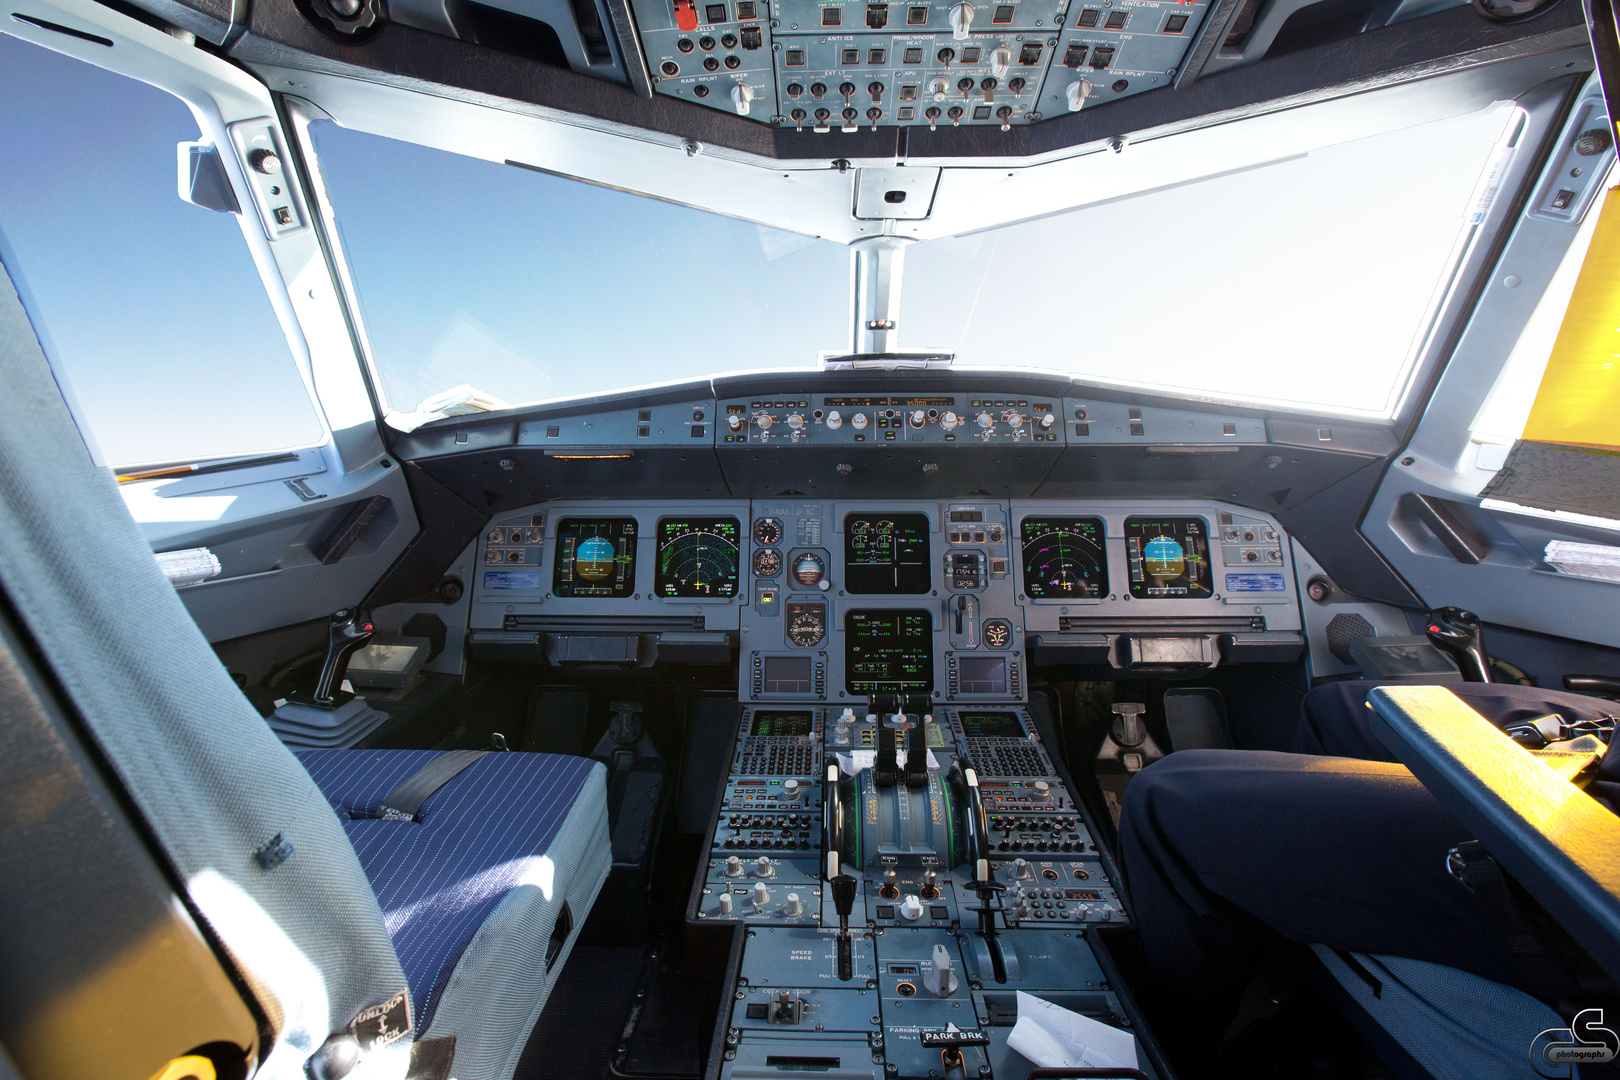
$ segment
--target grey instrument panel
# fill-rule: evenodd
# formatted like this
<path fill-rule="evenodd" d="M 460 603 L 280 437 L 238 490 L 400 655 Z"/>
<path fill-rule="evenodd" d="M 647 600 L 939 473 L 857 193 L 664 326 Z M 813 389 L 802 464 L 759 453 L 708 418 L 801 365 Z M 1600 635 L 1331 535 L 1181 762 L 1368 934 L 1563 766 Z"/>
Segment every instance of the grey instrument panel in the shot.
<path fill-rule="evenodd" d="M 935 701 L 1025 702 L 1031 661 L 1109 663 L 1120 668 L 1171 663 L 1288 659 L 1300 650 L 1302 625 L 1291 550 L 1277 521 L 1256 511 L 1208 500 L 781 500 L 558 500 L 497 516 L 480 540 L 470 620 L 475 647 L 509 634 L 659 634 L 668 646 L 736 647 L 740 698 L 751 702 L 853 703 L 873 691 L 928 693 Z"/>

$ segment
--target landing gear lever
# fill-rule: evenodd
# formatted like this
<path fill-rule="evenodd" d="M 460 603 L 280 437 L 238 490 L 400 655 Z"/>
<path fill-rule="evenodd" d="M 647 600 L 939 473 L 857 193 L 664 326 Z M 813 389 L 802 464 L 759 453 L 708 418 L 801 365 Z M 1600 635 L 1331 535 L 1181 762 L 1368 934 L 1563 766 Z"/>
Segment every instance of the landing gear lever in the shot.
<path fill-rule="evenodd" d="M 1466 682 L 1491 682 L 1490 661 L 1484 646 L 1482 628 L 1478 615 L 1455 606 L 1447 606 L 1428 612 L 1427 635 L 1431 642 L 1454 658 Z"/>
<path fill-rule="evenodd" d="M 341 688 L 349 661 L 354 652 L 367 644 L 373 636 L 374 628 L 369 612 L 356 608 L 345 608 L 334 612 L 329 618 L 327 651 L 319 678 L 313 692 L 307 696 L 297 692 L 289 696 L 289 700 L 327 710 L 335 710 L 350 701 L 355 695 Z"/>

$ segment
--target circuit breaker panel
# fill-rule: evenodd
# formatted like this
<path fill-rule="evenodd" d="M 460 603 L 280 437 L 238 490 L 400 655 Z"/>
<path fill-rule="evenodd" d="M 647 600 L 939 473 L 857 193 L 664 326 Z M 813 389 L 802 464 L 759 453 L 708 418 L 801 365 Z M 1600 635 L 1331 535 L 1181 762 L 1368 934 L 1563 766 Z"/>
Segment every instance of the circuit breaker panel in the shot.
<path fill-rule="evenodd" d="M 1170 84 L 1208 10 L 1209 1 L 1147 0 L 919 0 L 909 3 L 810 0 L 632 0 L 655 90 L 771 124 L 821 132 L 866 127 L 996 125 L 1005 130 Z"/>

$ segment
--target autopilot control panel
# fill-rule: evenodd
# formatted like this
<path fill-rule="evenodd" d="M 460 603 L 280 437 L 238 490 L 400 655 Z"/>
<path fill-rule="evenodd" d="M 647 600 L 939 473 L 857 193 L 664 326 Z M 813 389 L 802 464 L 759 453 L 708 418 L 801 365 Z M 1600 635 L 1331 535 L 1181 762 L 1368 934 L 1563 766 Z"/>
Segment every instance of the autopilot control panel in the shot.
<path fill-rule="evenodd" d="M 689 909 L 691 920 L 742 923 L 748 933 L 732 994 L 722 1076 L 756 1076 L 773 1062 L 798 1061 L 832 1075 L 886 1077 L 1023 1077 L 1032 1066 L 1007 1045 L 1019 990 L 1119 1026 L 1126 1010 L 1106 979 L 1088 934 L 1096 927 L 1128 921 L 1084 813 L 1061 778 L 1026 706 L 944 706 L 921 694 L 875 693 L 857 705 L 788 707 L 757 704 L 743 708 L 729 774 Z"/>
<path fill-rule="evenodd" d="M 890 126 L 1000 126 L 1003 130 L 1170 85 L 1208 11 L 1209 0 L 917 0 L 907 3 L 834 0 L 633 0 L 632 6 L 654 88 L 658 92 L 776 125 L 818 132 Z"/>

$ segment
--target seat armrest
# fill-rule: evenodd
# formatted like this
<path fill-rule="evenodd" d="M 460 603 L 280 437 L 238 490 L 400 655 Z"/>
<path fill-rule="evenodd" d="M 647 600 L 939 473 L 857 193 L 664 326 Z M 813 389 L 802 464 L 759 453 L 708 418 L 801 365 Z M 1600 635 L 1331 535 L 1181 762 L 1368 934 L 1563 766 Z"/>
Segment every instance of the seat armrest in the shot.
<path fill-rule="evenodd" d="M 1368 693 L 1376 730 L 1386 746 L 1564 928 L 1610 976 L 1620 981 L 1620 818 L 1563 778 L 1476 713 L 1450 691 L 1439 686 L 1381 686 Z"/>

